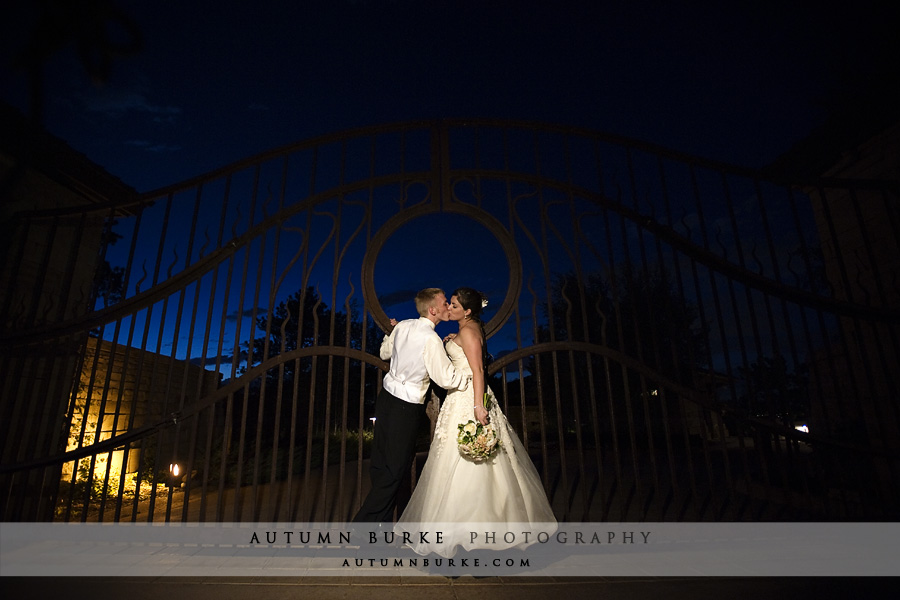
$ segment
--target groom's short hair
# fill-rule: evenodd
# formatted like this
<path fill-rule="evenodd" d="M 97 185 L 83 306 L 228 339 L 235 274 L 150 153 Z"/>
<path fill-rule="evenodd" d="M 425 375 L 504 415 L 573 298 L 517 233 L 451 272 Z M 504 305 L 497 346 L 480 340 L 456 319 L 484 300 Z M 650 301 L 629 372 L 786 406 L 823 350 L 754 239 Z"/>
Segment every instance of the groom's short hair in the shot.
<path fill-rule="evenodd" d="M 427 317 L 428 313 L 428 309 L 432 304 L 437 295 L 445 294 L 443 290 L 439 288 L 427 288 L 418 292 L 415 299 L 416 308 L 420 316 Z"/>

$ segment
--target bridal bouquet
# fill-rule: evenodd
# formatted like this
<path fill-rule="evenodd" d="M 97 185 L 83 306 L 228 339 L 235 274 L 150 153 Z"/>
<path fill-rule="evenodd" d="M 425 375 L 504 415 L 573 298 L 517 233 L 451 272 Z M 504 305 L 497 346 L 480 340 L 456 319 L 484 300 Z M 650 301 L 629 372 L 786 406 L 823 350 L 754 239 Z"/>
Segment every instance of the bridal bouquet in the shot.
<path fill-rule="evenodd" d="M 491 457 L 500 446 L 500 442 L 491 424 L 483 425 L 470 419 L 467 423 L 458 424 L 458 446 L 460 454 L 475 462 L 481 462 Z"/>

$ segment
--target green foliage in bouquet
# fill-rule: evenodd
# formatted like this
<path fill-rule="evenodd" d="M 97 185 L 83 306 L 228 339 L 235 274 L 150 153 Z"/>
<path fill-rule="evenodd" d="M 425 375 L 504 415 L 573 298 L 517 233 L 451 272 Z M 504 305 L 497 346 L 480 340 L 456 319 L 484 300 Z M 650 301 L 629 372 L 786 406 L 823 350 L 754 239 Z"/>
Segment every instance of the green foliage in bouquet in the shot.
<path fill-rule="evenodd" d="M 475 462 L 483 462 L 492 456 L 500 448 L 500 441 L 491 424 L 483 425 L 470 419 L 467 423 L 458 424 L 458 447 L 461 455 Z"/>

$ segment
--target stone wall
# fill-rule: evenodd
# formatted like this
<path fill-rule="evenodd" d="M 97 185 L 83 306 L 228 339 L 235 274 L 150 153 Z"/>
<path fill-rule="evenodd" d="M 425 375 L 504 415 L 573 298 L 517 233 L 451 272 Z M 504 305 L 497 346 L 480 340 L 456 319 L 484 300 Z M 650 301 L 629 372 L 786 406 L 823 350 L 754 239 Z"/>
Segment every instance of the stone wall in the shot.
<path fill-rule="evenodd" d="M 222 375 L 208 371 L 182 360 L 174 360 L 170 357 L 93 338 L 87 340 L 68 436 L 67 451 L 105 440 L 142 426 L 155 424 L 166 419 L 173 412 L 185 410 L 195 405 L 198 400 L 216 389 Z M 114 476 L 120 473 L 133 473 L 138 470 L 138 446 L 134 445 L 126 458 L 122 451 L 114 452 L 110 462 Z M 99 457 L 93 473 L 95 479 L 105 477 L 107 454 Z M 169 441 L 168 447 L 160 448 L 160 455 L 165 458 L 172 455 L 171 436 L 161 436 Z M 74 463 L 67 463 L 63 470 L 63 477 L 70 480 Z"/>
<path fill-rule="evenodd" d="M 0 479 L 0 517 L 13 520 L 44 519 L 49 515 L 53 483 L 58 480 L 59 466 L 48 461 L 66 448 L 67 414 L 77 375 L 79 354 L 89 325 L 82 322 L 91 313 L 93 285 L 101 258 L 103 234 L 106 219 L 126 214 L 126 207 L 111 214 L 109 205 L 133 206 L 137 192 L 47 132 L 33 126 L 23 115 L 0 102 L 0 284 L 0 465 L 14 469 Z"/>
<path fill-rule="evenodd" d="M 22 217 L 11 216 L 4 234 L 5 259 L 0 267 L 0 312 L 3 328 L 19 330 L 73 319 L 88 313 L 93 280 L 99 261 L 104 214 L 65 214 L 60 216 Z M 33 209 L 60 209 L 85 205 L 85 198 L 36 173 L 28 173 L 21 178 L 17 192 L 7 197 L 6 211 L 18 208 L 21 213 Z M 3 169 L 0 160 L 0 174 L 4 174 L 9 167 Z"/>
<path fill-rule="evenodd" d="M 814 397 L 811 430 L 832 435 L 867 446 L 900 449 L 896 365 L 900 364 L 897 348 L 897 328 L 865 320 L 842 317 L 828 350 L 823 348 L 813 360 L 811 388 Z M 826 277 L 836 299 L 870 307 L 900 309 L 900 243 L 896 229 L 900 221 L 900 202 L 895 191 L 862 189 L 856 190 L 825 188 L 807 190 L 811 199 L 823 255 Z M 822 176 L 838 178 L 900 181 L 900 125 L 899 121 L 844 156 Z"/>

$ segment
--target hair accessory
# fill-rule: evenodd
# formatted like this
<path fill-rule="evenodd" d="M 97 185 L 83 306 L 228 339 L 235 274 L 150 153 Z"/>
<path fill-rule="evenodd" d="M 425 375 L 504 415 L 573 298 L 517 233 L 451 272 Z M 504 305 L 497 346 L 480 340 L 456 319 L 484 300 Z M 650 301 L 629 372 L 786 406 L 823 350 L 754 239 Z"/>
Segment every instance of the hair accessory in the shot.
<path fill-rule="evenodd" d="M 486 298 L 482 297 L 482 301 L 481 304 L 482 308 L 483 308 L 487 307 L 488 303 L 488 301 Z"/>

